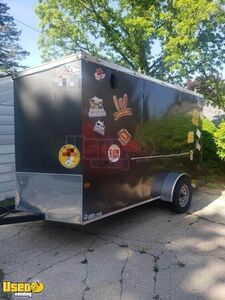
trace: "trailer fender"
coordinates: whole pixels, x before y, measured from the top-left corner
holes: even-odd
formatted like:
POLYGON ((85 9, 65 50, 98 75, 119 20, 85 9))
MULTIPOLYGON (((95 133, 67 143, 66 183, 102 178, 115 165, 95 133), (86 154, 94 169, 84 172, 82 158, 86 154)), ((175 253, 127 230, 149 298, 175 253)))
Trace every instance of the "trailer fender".
POLYGON ((151 198, 153 198, 160 197, 162 189, 162 186, 166 178, 170 172, 166 171, 165 171, 158 173, 154 178, 151 188, 151 198))
POLYGON ((181 177, 190 177, 189 175, 185 173, 173 172, 169 172, 165 178, 164 179, 162 183, 161 191, 160 195, 160 199, 164 201, 171 202, 173 201, 173 196, 175 187, 178 181, 181 177))

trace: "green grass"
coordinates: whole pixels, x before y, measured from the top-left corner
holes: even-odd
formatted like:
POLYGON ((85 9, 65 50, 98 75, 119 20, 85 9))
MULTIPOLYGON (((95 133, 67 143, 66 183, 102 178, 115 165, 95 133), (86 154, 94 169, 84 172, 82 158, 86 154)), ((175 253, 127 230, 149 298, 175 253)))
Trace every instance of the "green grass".
POLYGON ((13 198, 9 198, 11 199, 5 199, 7 200, 0 201, 0 210, 2 208, 6 208, 11 207, 15 205, 15 199, 13 198))
POLYGON ((2 201, 0 201, 0 207, 6 207, 13 206, 15 203, 15 199, 13 198, 8 198, 10 199, 6 199, 2 201))
POLYGON ((215 176, 216 175, 212 176, 208 175, 206 176, 205 177, 205 183, 204 187, 211 189, 214 189, 225 190, 225 179, 223 178, 224 176, 223 177, 219 175, 215 176))

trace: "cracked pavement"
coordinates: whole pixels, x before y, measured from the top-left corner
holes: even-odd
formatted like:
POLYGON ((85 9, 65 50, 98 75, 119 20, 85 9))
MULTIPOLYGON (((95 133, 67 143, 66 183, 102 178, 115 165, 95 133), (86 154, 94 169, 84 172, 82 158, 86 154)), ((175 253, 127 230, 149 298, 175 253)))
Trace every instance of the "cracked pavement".
MULTIPOLYGON (((38 222, 0 226, 0 241, 1 245, 0 258, 0 280, 21 281, 30 281, 39 280, 44 282, 45 290, 41 295, 33 294, 32 299, 59 300, 63 299, 72 300, 139 300, 160 299, 164 300, 188 299, 196 299, 225 300, 225 195, 218 191, 208 191, 203 188, 194 193, 192 205, 188 214, 177 215, 170 211, 167 203, 154 202, 119 214, 88 225, 84 227, 47 222, 38 222)), ((11 295, 12 297, 0 295, 0 299, 20 299, 11 295)))

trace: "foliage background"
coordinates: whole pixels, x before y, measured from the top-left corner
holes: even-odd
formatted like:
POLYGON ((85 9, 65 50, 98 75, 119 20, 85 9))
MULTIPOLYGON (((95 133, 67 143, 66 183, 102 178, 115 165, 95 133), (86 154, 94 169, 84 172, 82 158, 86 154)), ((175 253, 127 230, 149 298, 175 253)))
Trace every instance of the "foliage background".
POLYGON ((47 60, 82 49, 96 56, 105 58, 128 67, 159 78, 176 82, 181 82, 185 78, 192 76, 197 72, 205 76, 214 69, 221 69, 221 64, 224 60, 225 13, 223 8, 224 0, 211 1, 207 0, 161 0, 157 1, 151 0, 88 0, 84 1, 62 0, 41 0, 36 8, 36 12, 40 19, 40 27, 43 34, 40 40, 40 45, 43 51, 43 59, 47 60), (159 43, 159 52, 154 56, 153 49, 155 41, 159 43))
POLYGON ((10 73, 14 72, 19 69, 25 67, 20 65, 20 60, 29 54, 28 52, 23 50, 19 43, 19 39, 21 34, 21 32, 16 29, 16 25, 12 16, 10 16, 8 12, 9 8, 8 5, 0 0, 0 77, 10 73))
POLYGON ((217 147, 217 153, 220 158, 224 161, 225 161, 225 122, 222 122, 219 126, 217 130, 215 131, 214 136, 215 143, 217 147))
POLYGON ((220 124, 218 128, 212 122, 205 118, 203 121, 203 170, 205 175, 208 180, 212 182, 217 181, 223 181, 223 187, 225 187, 225 157, 220 155, 221 149, 225 149, 225 121, 220 124), (218 148, 218 142, 220 146, 218 148))

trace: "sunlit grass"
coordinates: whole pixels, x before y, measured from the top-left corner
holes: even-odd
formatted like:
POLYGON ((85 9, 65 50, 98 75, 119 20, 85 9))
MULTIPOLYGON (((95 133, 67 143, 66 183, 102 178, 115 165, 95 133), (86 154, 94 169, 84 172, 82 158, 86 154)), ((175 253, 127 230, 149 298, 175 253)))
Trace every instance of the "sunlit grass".
POLYGON ((205 178, 205 183, 204 187, 211 189, 214 189, 225 190, 225 173, 224 176, 216 175, 206 175, 205 178))

